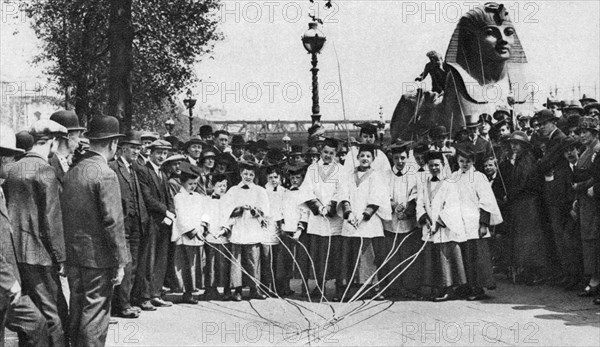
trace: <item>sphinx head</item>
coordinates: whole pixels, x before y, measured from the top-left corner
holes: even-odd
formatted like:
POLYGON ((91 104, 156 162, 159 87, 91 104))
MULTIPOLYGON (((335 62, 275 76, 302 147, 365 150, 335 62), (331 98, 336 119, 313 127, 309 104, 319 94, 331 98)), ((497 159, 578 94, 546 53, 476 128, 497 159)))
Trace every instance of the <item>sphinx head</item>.
POLYGON ((483 6, 477 7, 466 13, 461 19, 458 25, 459 35, 459 46, 463 49, 464 53, 473 57, 478 57, 485 63, 500 63, 508 61, 511 57, 512 50, 515 43, 516 35, 515 29, 506 9, 503 4, 487 3, 483 6))

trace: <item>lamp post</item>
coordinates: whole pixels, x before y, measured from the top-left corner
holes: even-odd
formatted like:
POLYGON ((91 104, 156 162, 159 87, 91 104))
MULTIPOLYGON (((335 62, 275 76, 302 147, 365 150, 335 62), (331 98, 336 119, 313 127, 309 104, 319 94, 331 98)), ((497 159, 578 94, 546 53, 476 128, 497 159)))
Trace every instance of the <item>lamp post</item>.
POLYGON ((302 37, 302 41, 305 49, 313 56, 311 61, 312 65, 311 71, 312 73, 312 124, 319 122, 321 117, 320 112, 318 89, 318 79, 317 75, 319 70, 317 67, 317 55, 323 47, 326 40, 325 36, 318 28, 318 24, 314 22, 309 23, 309 28, 302 37))
POLYGON ((173 129, 174 131, 175 124, 174 120, 171 118, 170 118, 164 122, 166 123, 164 124, 167 131, 166 137, 167 136, 172 135, 173 129))
POLYGON ((187 98, 183 100, 184 104, 185 105, 189 112, 189 133, 190 137, 193 136, 193 109, 195 105, 197 100, 192 98, 192 93, 191 89, 188 89, 186 94, 187 98))

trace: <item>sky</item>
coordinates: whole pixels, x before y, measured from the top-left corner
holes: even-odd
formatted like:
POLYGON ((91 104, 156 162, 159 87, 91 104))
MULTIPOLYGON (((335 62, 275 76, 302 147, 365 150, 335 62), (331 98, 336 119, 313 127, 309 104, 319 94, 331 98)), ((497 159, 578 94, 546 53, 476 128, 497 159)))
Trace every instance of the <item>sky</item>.
MULTIPOLYGON (((414 78, 420 74, 427 60, 425 54, 432 49, 445 54, 452 33, 461 15, 478 2, 462 1, 396 1, 346 0, 334 1, 334 9, 325 9, 322 1, 312 5, 308 0, 290 1, 242 1, 226 0, 217 13, 225 39, 217 43, 212 59, 205 58, 194 67, 201 82, 191 87, 199 106, 225 108, 227 117, 214 113, 209 120, 235 119, 240 120, 310 120, 312 99, 310 56, 303 47, 300 36, 308 29, 309 13, 316 13, 325 23, 319 27, 328 39, 318 58, 320 103, 322 120, 359 119, 378 119, 381 105, 384 119, 390 119, 399 98, 407 90, 415 87, 414 78)), ((596 97, 600 97, 600 1, 505 1, 528 59, 526 79, 536 85, 540 105, 547 95, 549 87, 558 85, 560 99, 578 99, 581 92, 592 96, 596 85, 596 97)), ((32 67, 30 62, 39 46, 27 23, 3 18, 1 42, 2 80, 33 81, 44 79, 40 67, 32 67), (19 34, 11 35, 14 28, 19 28, 19 34)))

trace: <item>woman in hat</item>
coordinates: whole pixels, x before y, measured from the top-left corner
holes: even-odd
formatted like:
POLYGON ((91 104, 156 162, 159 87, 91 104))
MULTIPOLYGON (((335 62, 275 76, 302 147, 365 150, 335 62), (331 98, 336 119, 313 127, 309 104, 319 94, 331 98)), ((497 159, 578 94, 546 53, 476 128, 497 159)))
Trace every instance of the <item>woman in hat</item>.
POLYGON ((467 278, 468 293, 468 300, 475 300, 487 298, 484 288, 495 289, 496 286, 492 271, 491 255, 489 247, 490 227, 499 224, 503 221, 497 202, 488 179, 485 175, 474 168, 474 164, 476 156, 474 149, 469 143, 461 146, 457 146, 457 159, 459 166, 457 173, 456 182, 461 203, 460 210, 465 227, 467 241, 460 244, 467 278))
POLYGON ((510 224, 513 228, 513 267, 519 277, 515 279, 531 286, 542 282, 544 271, 547 265, 546 260, 547 251, 545 245, 545 239, 544 232, 541 227, 542 223, 541 187, 543 187, 541 176, 536 174, 536 160, 532 152, 532 146, 526 134, 521 131, 515 131, 510 138, 511 149, 514 163, 507 181, 507 194, 510 224))
POLYGON ((586 116, 581 119, 580 124, 581 134, 580 138, 585 148, 578 161, 576 167, 576 174, 574 178, 574 188, 576 192, 578 205, 577 211, 580 219, 580 230, 582 242, 584 265, 584 274, 591 277, 588 285, 580 295, 586 297, 600 294, 600 207, 597 200, 587 194, 588 189, 595 183, 591 171, 592 165, 600 153, 600 142, 598 138, 599 124, 596 118, 586 116))

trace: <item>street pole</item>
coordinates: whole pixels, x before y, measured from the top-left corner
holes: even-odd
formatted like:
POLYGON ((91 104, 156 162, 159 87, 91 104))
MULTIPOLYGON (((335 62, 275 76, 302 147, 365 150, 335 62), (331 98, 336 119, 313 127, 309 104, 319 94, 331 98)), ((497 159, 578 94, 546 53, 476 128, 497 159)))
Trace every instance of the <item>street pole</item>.
POLYGON ((312 53, 312 61, 311 59, 312 66, 311 70, 312 74, 312 116, 311 114, 312 121, 312 125, 315 125, 315 123, 320 122, 321 115, 320 114, 319 96, 318 89, 318 73, 319 69, 317 67, 318 62, 316 53, 312 53))

